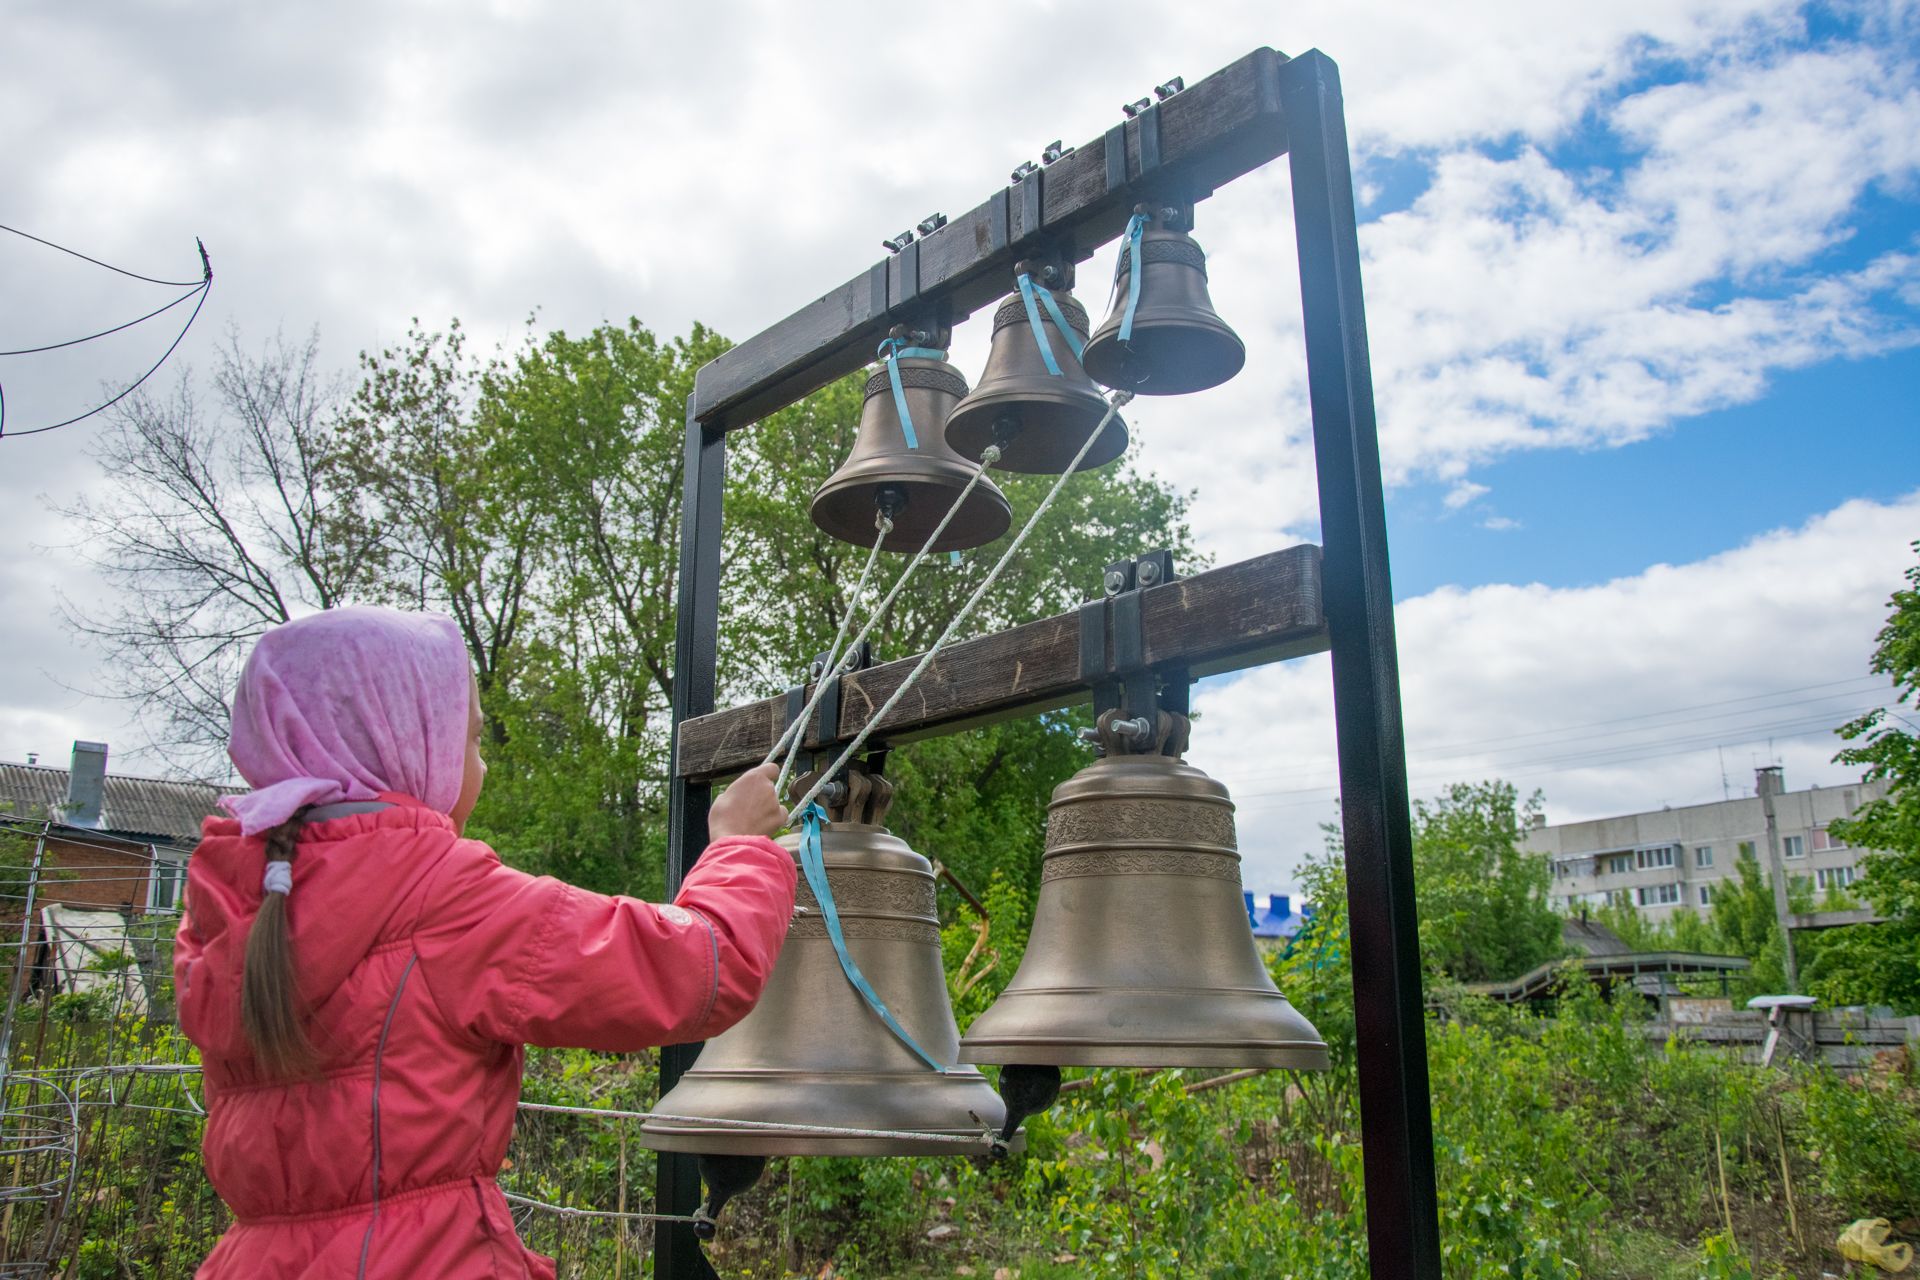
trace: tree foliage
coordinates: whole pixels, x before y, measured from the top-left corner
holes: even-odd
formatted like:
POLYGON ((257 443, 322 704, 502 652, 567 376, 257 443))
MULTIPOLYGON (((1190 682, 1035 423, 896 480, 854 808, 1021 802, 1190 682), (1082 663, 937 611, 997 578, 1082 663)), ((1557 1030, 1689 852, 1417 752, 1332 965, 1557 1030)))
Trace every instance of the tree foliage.
MULTIPOLYGON (((1836 1003, 1890 1003, 1909 1011, 1920 1010, 1920 739, 1911 720, 1891 707, 1870 711, 1838 730, 1852 744, 1835 757, 1842 763, 1864 767, 1866 780, 1887 782, 1887 794, 1864 805, 1852 820, 1833 824, 1834 833, 1853 845, 1878 851, 1866 857, 1852 892, 1873 905, 1886 923, 1838 930, 1821 944, 1808 972, 1812 989, 1836 1003)), ((1878 635, 1870 668, 1894 681, 1896 707, 1914 708, 1920 685, 1920 563, 1906 570, 1907 586, 1891 595, 1889 616, 1878 635)))
POLYGON ((1474 784, 1456 784, 1430 801, 1416 801, 1413 808, 1415 881, 1423 962, 1428 971, 1465 983, 1513 978, 1561 953, 1560 918, 1546 904, 1551 875, 1545 859, 1521 850, 1524 833, 1543 802, 1538 792, 1521 802, 1513 785, 1500 780, 1474 784))
MULTIPOLYGON (((224 747, 227 695, 249 642, 268 626, 310 610, 363 600, 447 611, 460 625, 481 686, 492 769, 472 827, 513 862, 599 889, 658 893, 661 873, 686 400, 699 367, 727 349, 727 340, 700 326, 669 340, 632 321, 579 334, 528 332, 514 350, 476 353, 457 322, 437 332, 415 322, 396 345, 364 356, 352 391, 319 378, 316 343, 246 356, 235 341, 216 372, 217 412, 203 411, 185 381, 176 403, 134 402, 102 456, 109 498, 80 507, 129 603, 93 633, 146 658, 119 668, 126 691, 168 711, 160 737, 174 759, 216 760, 224 747), (174 479, 151 497, 155 470, 174 479)), ((864 377, 856 373, 728 439, 719 676, 723 704, 772 694, 796 680, 845 618, 864 552, 820 533, 806 514, 811 497, 853 446, 864 377)), ((896 828, 977 887, 1000 875, 1032 889, 1049 789, 1087 760, 1074 714, 1001 724, 895 751, 896 828)), ((1115 558, 1166 545, 1192 566, 1183 495, 1123 465, 1077 475, 978 607, 970 634, 1065 609, 1097 591, 1102 566, 1115 558)), ((926 649, 998 558, 1004 543, 928 560, 874 630, 877 657, 900 657, 926 649)), ((998 476, 1021 520, 1054 480, 1047 476, 998 476)), ((861 620, 906 561, 883 554, 861 620)))
POLYGON ((66 621, 102 652, 103 693, 132 703, 153 740, 186 772, 222 771, 228 695, 250 644, 264 630, 300 614, 361 598, 373 581, 377 540, 357 509, 360 495, 327 478, 331 426, 342 388, 319 364, 317 336, 295 345, 276 335, 254 353, 233 332, 216 352, 207 399, 186 372, 166 397, 137 391, 118 404, 91 448, 108 486, 55 509, 80 531, 82 551, 109 590, 99 599, 63 600, 66 621))

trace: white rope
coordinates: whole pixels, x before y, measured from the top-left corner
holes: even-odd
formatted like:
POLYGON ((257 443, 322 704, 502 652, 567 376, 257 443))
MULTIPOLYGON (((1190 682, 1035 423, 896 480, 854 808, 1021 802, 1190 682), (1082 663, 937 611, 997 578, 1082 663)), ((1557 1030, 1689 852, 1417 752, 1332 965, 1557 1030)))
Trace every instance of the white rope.
MULTIPOLYGON (((972 474, 949 509, 905 567, 896 583, 871 613, 867 622, 848 645, 848 653, 855 651, 887 613, 893 603, 991 465, 999 459, 1002 451, 996 446, 988 446, 972 474)), ((771 761, 785 748, 794 735, 801 733, 824 694, 832 676, 840 673, 830 668, 821 675, 813 694, 800 715, 778 738, 766 761, 771 761)))
POLYGON ((1111 394, 1107 411, 1033 512, 1022 529, 916 666, 875 713, 830 768, 821 773, 819 779, 804 797, 788 814, 788 825, 792 825, 858 751, 878 726, 924 673, 1012 560, 1094 444, 1101 436, 1121 406, 1133 399, 1133 392, 1118 389, 1111 394))
POLYGON ((622 1212, 584 1209, 550 1203, 514 1193, 502 1191, 503 1197, 511 1203, 551 1213, 563 1218, 608 1219, 635 1221, 692 1223, 698 1220, 694 1215, 671 1215, 635 1212, 622 1212))
MULTIPOLYGON (((892 518, 882 511, 876 517, 877 536, 851 595, 836 634, 826 653, 814 695, 781 740, 791 738, 792 746, 776 780, 775 794, 782 792, 801 753, 806 736, 795 727, 805 725, 829 683, 829 676, 837 670, 843 656, 842 645, 854 616, 863 600, 868 581, 884 543, 894 527, 892 518)), ((780 743, 776 744, 764 763, 769 763, 780 754, 780 743)))

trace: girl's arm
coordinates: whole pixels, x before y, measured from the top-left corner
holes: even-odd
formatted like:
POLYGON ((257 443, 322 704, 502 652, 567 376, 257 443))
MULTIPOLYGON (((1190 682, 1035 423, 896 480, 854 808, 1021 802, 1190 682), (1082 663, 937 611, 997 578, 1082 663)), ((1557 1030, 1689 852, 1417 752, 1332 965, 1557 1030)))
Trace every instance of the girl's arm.
POLYGON ((427 899, 416 934, 420 970, 441 1010, 455 1026, 482 1040, 628 1052, 651 1046, 709 1039, 746 1015, 764 988, 785 937, 795 900, 796 868, 791 854, 763 836, 736 836, 716 840, 697 862, 672 905, 660 906, 621 896, 604 896, 507 868, 485 845, 463 840, 454 846, 427 899))

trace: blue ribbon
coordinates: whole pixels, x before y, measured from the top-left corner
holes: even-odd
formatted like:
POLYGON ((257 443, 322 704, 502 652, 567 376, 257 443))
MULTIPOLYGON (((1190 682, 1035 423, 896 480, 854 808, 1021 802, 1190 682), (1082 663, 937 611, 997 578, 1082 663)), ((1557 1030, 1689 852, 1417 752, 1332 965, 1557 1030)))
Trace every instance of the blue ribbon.
POLYGON ((909 449, 918 449, 918 444, 898 367, 898 360, 902 357, 945 360, 947 352, 943 350, 908 346, 901 339, 890 338, 880 343, 880 352, 884 355, 892 391, 906 444, 909 449))
POLYGON ((846 978, 897 1039, 936 1072, 945 1073, 948 1069, 920 1046, 900 1024, 875 991, 853 959, 846 945, 825 867, 821 833, 827 817, 820 804, 809 804, 802 816, 802 836, 799 848, 801 867, 825 921, 827 933, 846 978))
POLYGON ((1076 359, 1081 356, 1084 346, 1077 332, 1068 323, 1063 311, 1050 291, 1032 280, 1028 274, 1022 272, 1017 279, 1017 284, 1027 312, 1030 326, 1048 372, 1053 376, 1062 376, 1062 371, 1053 353, 1040 313, 1039 304, 1043 304, 1076 359))
POLYGON ((1142 264, 1142 237, 1149 215, 1137 213, 1130 219, 1126 233, 1126 251, 1129 256, 1129 280, 1128 297, 1118 334, 1118 340, 1122 343, 1129 343, 1141 292, 1142 264))

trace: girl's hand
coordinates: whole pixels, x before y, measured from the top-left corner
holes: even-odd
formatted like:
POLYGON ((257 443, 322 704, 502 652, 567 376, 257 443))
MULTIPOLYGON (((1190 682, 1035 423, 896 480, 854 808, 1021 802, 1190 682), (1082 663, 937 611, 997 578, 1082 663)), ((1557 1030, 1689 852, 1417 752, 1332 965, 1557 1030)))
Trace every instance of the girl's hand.
POLYGON ((786 826, 787 814, 773 786, 780 770, 775 763, 766 763, 740 776, 712 803, 708 818, 710 840, 747 835, 771 836, 786 826))

